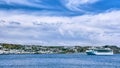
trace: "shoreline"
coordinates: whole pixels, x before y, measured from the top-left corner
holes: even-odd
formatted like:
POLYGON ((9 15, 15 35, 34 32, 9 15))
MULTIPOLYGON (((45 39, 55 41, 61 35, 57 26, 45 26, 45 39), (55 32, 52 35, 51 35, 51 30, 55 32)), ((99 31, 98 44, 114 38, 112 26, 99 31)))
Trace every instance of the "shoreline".
MULTIPOLYGON (((31 45, 27 46, 29 45, 25 45, 13 44, 1 43, 0 46, 0 54, 64 54, 79 53, 85 53, 87 49, 91 48, 92 47, 94 46, 47 46, 35 45, 31 45)), ((109 48, 113 50, 114 54, 120 54, 120 48, 116 46, 104 45, 106 46, 97 46, 97 48, 102 48, 100 47, 105 48, 109 48)))

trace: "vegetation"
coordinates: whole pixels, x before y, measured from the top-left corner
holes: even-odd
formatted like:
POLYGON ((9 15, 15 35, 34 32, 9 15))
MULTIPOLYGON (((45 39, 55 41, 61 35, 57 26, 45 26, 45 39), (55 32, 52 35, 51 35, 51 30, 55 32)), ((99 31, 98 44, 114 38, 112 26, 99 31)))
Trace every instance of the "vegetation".
POLYGON ((12 44, 8 44, 4 43, 0 45, 3 46, 1 47, 8 49, 24 49, 24 46, 20 45, 12 44))
MULTIPOLYGON (((26 52, 39 54, 44 53, 84 53, 87 49, 91 47, 92 46, 83 46, 85 47, 79 46, 47 46, 33 45, 25 45, 13 44, 1 43, 0 46, 1 44, 1 48, 0 49, 3 50, 5 49, 10 50, 20 50, 26 52)), ((104 45, 106 46, 102 46, 102 47, 107 48, 111 48, 114 52, 114 53, 118 54, 116 53, 120 53, 120 48, 116 46, 104 45)))

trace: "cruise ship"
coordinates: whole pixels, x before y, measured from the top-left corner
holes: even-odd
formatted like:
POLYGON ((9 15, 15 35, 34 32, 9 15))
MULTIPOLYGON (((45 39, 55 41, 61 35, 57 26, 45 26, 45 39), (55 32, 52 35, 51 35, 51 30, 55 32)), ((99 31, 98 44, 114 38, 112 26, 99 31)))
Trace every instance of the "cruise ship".
POLYGON ((89 55, 113 55, 113 50, 109 48, 91 48, 87 50, 86 49, 86 54, 89 55))

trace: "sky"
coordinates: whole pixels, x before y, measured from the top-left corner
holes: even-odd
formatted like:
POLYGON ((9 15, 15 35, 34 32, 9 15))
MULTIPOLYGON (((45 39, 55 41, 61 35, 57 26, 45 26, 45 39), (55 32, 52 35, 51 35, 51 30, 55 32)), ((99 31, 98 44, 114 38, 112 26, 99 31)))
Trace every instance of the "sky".
POLYGON ((30 44, 51 46, 72 46, 76 45, 85 46, 91 45, 90 46, 96 45, 94 46, 105 45, 115 45, 120 46, 120 0, 0 0, 0 43, 6 43, 25 44, 30 44))

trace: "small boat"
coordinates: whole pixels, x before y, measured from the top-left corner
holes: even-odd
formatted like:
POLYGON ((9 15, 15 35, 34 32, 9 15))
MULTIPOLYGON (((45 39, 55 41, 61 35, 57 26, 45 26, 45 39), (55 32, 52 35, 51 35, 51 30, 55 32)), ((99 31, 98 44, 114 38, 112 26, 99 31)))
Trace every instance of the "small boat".
POLYGON ((113 50, 109 48, 91 48, 87 50, 86 49, 86 54, 89 55, 113 55, 113 50))

